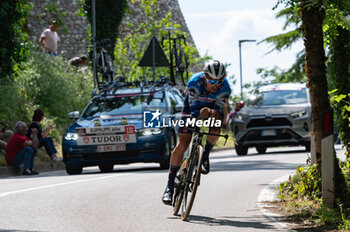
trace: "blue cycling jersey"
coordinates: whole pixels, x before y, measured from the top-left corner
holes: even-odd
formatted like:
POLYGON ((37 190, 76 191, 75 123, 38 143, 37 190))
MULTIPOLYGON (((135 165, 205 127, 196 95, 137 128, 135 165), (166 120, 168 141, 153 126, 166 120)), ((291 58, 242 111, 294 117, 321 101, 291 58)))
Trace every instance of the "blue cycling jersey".
POLYGON ((202 73, 197 73, 192 76, 187 85, 187 90, 185 98, 184 106, 183 111, 184 114, 192 114, 190 115, 197 118, 201 109, 207 107, 212 109, 217 110, 221 117, 223 115, 223 111, 225 104, 226 104, 231 93, 231 89, 229 85, 228 81, 225 77, 223 84, 222 83, 216 93, 211 93, 207 91, 206 86, 205 80, 205 76, 204 72, 200 72, 202 73))

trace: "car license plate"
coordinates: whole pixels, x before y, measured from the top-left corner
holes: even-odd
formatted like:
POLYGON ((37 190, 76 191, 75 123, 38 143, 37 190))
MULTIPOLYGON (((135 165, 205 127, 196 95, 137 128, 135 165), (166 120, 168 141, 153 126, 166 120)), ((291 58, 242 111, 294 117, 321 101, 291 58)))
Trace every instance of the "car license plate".
POLYGON ((276 136, 277 135, 276 130, 262 130, 261 135, 264 136, 276 136))
POLYGON ((125 144, 116 144, 114 145, 109 145, 99 146, 98 145, 97 150, 100 154, 100 152, 108 152, 121 151, 125 151, 126 149, 126 148, 125 144))

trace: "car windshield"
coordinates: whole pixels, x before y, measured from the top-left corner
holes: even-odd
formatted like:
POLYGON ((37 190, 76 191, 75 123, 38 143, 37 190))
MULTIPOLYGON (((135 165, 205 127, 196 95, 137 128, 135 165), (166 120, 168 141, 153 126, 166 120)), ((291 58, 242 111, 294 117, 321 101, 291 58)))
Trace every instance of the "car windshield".
POLYGON ((86 118, 91 117, 95 117, 103 115, 113 115, 136 114, 142 114, 146 107, 151 108, 155 108, 166 107, 164 98, 156 98, 151 95, 142 95, 137 96, 127 96, 111 98, 103 99, 97 99, 90 104, 84 113, 82 117, 86 118))
POLYGON ((299 88, 301 89, 285 90, 278 90, 278 89, 270 91, 261 91, 257 90, 254 94, 250 96, 248 103, 249 106, 269 106, 273 105, 294 104, 300 104, 307 103, 308 101, 306 90, 306 88, 299 88))

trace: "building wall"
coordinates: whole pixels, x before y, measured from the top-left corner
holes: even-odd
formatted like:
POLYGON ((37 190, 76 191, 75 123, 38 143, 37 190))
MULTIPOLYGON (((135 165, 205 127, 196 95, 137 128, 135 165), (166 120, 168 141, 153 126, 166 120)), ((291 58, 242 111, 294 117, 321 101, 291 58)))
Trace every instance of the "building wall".
MULTIPOLYGON (((66 30, 62 28, 58 31, 61 41, 58 52, 62 56, 69 59, 76 56, 80 56, 82 54, 87 54, 89 43, 88 33, 89 23, 85 17, 78 15, 80 7, 77 0, 29 0, 33 5, 33 7, 28 18, 27 23, 30 37, 32 41, 38 41, 42 31, 48 27, 51 21, 55 19, 54 16, 55 13, 50 13, 44 8, 52 7, 52 3, 56 6, 58 11, 62 13, 65 12, 64 23, 66 30)), ((147 17, 140 7, 140 2, 133 4, 129 3, 129 11, 124 18, 120 27, 120 36, 123 37, 128 33, 132 33, 132 28, 127 27, 127 22, 137 25, 145 20, 153 20, 152 17, 147 17)), ((164 17, 168 11, 172 12, 174 22, 182 25, 182 30, 186 32, 190 35, 190 32, 183 16, 177 0, 158 0, 160 12, 158 13, 160 17, 164 17)), ((189 43, 194 45, 194 42, 191 36, 187 38, 189 43)))

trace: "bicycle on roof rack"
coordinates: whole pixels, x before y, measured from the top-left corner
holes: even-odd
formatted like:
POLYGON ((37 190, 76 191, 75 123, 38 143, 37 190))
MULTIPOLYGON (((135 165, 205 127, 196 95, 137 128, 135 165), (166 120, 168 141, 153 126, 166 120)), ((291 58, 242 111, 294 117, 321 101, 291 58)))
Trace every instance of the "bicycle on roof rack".
POLYGON ((103 47, 100 47, 98 51, 96 61, 97 59, 97 71, 102 75, 101 82, 99 82, 99 84, 107 82, 111 82, 113 79, 113 74, 114 72, 113 67, 113 63, 111 57, 103 47))
MULTIPOLYGON (((168 29, 168 35, 170 54, 170 63, 171 75, 173 75, 173 71, 175 67, 176 77, 176 78, 180 77, 182 81, 183 85, 187 85, 185 83, 184 75, 186 71, 186 81, 188 81, 189 76, 188 67, 189 69, 189 64, 187 55, 183 49, 182 46, 182 42, 186 47, 187 45, 186 40, 184 35, 182 34, 176 37, 171 37, 170 29, 171 30, 175 29, 173 28, 166 28, 167 31, 168 29)), ((164 40, 165 40, 164 36, 162 36, 162 46, 164 46, 164 40)))
POLYGON ((94 50, 97 50, 95 55, 94 53, 94 80, 95 88, 92 93, 92 95, 95 95, 97 91, 101 90, 101 89, 105 88, 106 83, 109 83, 113 81, 114 70, 113 69, 113 62, 111 56, 109 55, 107 50, 111 45, 108 39, 104 39, 97 42, 93 45, 94 50))

